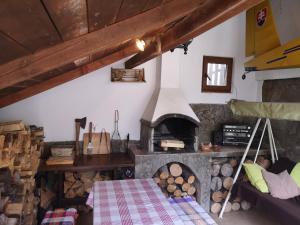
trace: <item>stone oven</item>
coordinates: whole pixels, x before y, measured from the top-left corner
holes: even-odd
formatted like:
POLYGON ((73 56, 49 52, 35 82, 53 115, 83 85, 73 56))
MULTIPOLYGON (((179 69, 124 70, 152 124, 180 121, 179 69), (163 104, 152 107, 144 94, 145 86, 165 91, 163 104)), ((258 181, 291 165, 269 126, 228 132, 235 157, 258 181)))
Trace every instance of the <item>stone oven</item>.
POLYGON ((184 144, 184 148, 180 150, 170 150, 175 153, 190 152, 194 152, 198 151, 199 142, 198 141, 199 125, 200 121, 192 110, 190 106, 185 99, 180 89, 172 88, 163 88, 165 89, 160 89, 158 95, 154 96, 152 100, 156 104, 149 104, 141 120, 141 144, 143 148, 149 152, 163 152, 163 148, 161 146, 161 141, 166 140, 173 140, 182 141, 184 144))
POLYGON ((172 70, 178 63, 176 54, 167 55, 169 56, 162 55, 161 62, 161 78, 160 87, 155 90, 153 95, 142 116, 141 121, 141 125, 140 140, 141 146, 132 150, 135 160, 135 178, 147 178, 155 176, 155 173, 162 167, 173 162, 182 164, 188 168, 196 178, 196 199, 207 211, 209 207, 210 197, 210 165, 209 158, 198 152, 199 144, 198 138, 200 121, 185 98, 180 88, 178 70, 172 70), (161 146, 161 140, 174 140, 184 144, 184 148, 177 150, 173 148, 164 151, 161 146), (165 65, 173 65, 171 67, 165 65))
POLYGON ((163 152, 160 143, 163 140, 169 140, 178 141, 184 144, 184 148, 180 151, 173 151, 177 153, 184 152, 194 152, 198 151, 198 137, 200 121, 185 98, 180 88, 179 68, 176 68, 179 64, 180 55, 176 52, 163 54, 159 60, 161 62, 160 67, 160 83, 154 92, 141 118, 141 128, 140 139, 142 148, 149 152, 163 152))

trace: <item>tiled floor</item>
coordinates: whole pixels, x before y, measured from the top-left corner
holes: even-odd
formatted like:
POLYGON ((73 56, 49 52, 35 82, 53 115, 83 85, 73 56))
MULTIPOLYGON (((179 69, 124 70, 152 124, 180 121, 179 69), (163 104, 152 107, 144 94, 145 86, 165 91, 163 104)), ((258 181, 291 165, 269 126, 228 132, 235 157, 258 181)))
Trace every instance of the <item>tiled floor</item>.
POLYGON ((218 225, 280 225, 280 224, 273 220, 267 215, 261 212, 260 212, 256 209, 252 209, 248 211, 242 211, 226 213, 224 214, 222 219, 219 219, 216 214, 211 216, 214 218, 218 225))
MULTIPOLYGON (((241 211, 224 214, 223 219, 220 220, 216 215, 212 215, 213 219, 214 218, 218 225, 281 225, 276 222, 271 219, 271 218, 255 209, 252 209, 248 211, 241 211)), ((77 225, 92 225, 92 212, 88 213, 82 214, 81 213, 78 219, 77 225)))

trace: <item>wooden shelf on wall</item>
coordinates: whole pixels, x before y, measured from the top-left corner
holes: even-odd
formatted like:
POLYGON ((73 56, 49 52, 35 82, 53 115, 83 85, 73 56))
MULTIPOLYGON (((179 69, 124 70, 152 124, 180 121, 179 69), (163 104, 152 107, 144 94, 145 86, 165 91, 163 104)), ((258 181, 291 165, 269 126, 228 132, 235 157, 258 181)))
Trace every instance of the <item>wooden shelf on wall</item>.
POLYGON ((121 69, 111 68, 111 81, 114 82, 146 82, 145 80, 144 69, 121 69))

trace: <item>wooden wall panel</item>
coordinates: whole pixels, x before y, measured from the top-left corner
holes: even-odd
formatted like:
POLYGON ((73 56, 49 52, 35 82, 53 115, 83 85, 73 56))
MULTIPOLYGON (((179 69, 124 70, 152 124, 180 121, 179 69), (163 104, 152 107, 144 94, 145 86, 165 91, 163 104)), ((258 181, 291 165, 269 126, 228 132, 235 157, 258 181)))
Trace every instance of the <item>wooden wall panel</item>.
POLYGON ((111 24, 115 22, 116 18, 117 15, 121 6, 122 0, 87 0, 88 6, 88 15, 89 31, 91 32, 102 28, 111 24))
POLYGON ((86 0, 43 0, 44 4, 48 11, 50 16, 55 24, 63 39, 64 40, 69 40, 84 34, 88 33, 87 14, 87 9, 86 0))
POLYGON ((117 21, 120 21, 128 18, 138 14, 142 12, 144 9, 148 1, 149 0, 123 0, 123 2, 120 9, 119 13, 117 17, 117 21))
POLYGON ((6 34, 0 33, 0 64, 5 63, 16 58, 23 56, 29 53, 29 52, 16 42, 5 35, 6 34))
POLYGON ((60 42, 60 38, 56 30, 48 16, 40 1, 34 0, 0 0, 0 30, 8 36, 15 40, 31 51, 36 51, 36 50, 54 45, 60 42))

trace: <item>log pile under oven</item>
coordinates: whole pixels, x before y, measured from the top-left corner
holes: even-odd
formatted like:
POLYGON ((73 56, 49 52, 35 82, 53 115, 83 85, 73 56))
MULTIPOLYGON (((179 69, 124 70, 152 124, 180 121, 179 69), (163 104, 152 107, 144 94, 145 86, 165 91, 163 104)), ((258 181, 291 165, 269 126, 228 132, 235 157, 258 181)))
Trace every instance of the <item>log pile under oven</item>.
POLYGON ((195 197, 196 191, 195 183, 196 179, 195 177, 189 170, 177 163, 171 163, 169 164, 164 166, 160 168, 158 172, 154 175, 154 178, 159 187, 161 188, 164 194, 168 197, 173 197, 180 198, 186 196, 190 196, 195 197))

